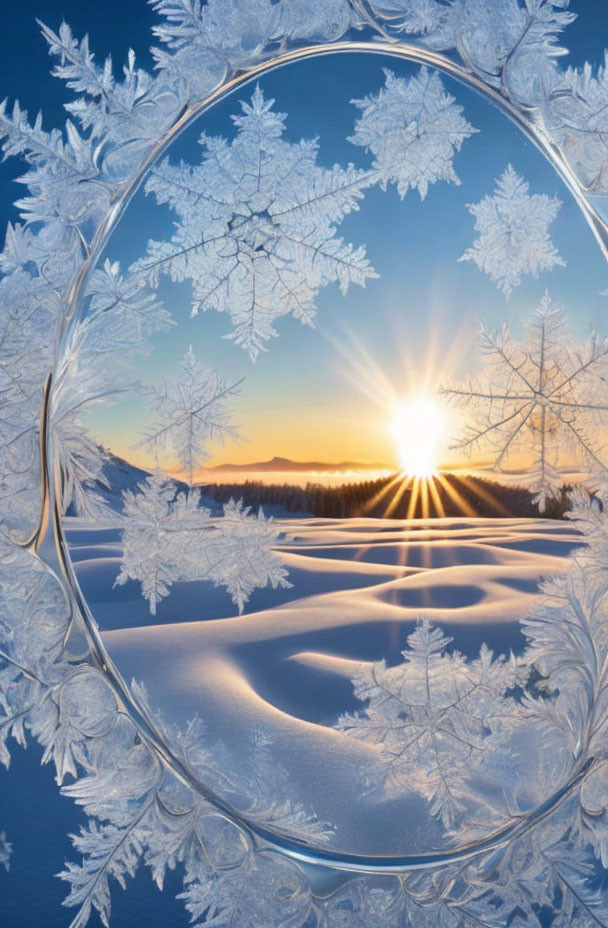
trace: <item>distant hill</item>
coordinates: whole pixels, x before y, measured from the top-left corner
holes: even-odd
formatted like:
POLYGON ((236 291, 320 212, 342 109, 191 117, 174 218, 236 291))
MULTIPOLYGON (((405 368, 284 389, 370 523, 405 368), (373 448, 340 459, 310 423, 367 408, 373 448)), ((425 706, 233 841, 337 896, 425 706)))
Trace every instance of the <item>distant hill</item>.
MULTIPOLYGON (((106 455, 102 467, 103 479, 96 480, 91 484, 86 486, 90 493, 99 499, 111 510, 118 513, 122 512, 123 506, 123 493, 128 490, 135 491, 140 483, 150 476, 149 472, 138 467, 113 454, 105 449, 99 449, 106 455)), ((67 515, 77 515, 73 503, 67 510, 67 515)))
POLYGON ((107 457, 103 464, 102 471, 104 477, 113 489, 113 493, 122 492, 125 490, 133 490, 137 485, 150 476, 149 472, 132 464, 117 456, 109 452, 106 452, 107 457))
POLYGON ((209 472, 291 472, 314 472, 318 473, 383 471, 391 469, 386 464, 374 463, 370 464, 352 461, 344 461, 336 463, 331 463, 315 461, 294 461, 284 457, 276 456, 267 461, 242 464, 233 464, 229 463, 207 468, 209 472))

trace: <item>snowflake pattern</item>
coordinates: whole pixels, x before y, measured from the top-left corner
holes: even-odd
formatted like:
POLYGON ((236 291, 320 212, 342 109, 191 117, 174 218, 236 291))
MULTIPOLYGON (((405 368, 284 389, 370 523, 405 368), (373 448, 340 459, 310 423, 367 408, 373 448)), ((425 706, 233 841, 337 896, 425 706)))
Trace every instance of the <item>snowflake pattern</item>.
POLYGON ((266 519, 261 509, 256 516, 240 502, 231 501, 224 506, 222 517, 215 517, 202 504, 200 489, 178 492, 176 485, 160 472, 146 479, 136 492, 129 490, 123 494, 126 526, 123 530, 121 568, 115 584, 122 585, 129 580, 140 582, 142 594, 149 604, 151 613, 155 615, 157 605, 169 592, 172 585, 178 581, 207 580, 225 588, 241 613, 254 589, 269 585, 273 588, 290 586, 280 556, 273 550, 279 534, 271 519, 266 519))
POLYGON ((476 131, 462 115, 462 107, 456 104, 454 97, 446 93, 438 73, 422 67, 416 75, 408 79, 400 78, 385 68, 385 86, 378 93, 353 102, 362 113, 355 126, 355 131, 350 141, 372 152, 374 156, 373 167, 383 188, 390 182, 396 184, 399 196, 403 199, 410 188, 418 189, 421 199, 425 198, 430 184, 442 180, 456 184, 461 183, 453 167, 454 154, 461 149, 462 143, 476 131))
POLYGON ((474 447, 492 452, 495 456, 495 466, 499 471, 514 455, 532 453, 536 456, 529 475, 535 485, 537 502, 541 512, 545 510, 548 500, 558 493, 562 482, 558 466, 561 453, 573 454, 580 465, 592 471, 606 471, 607 463, 604 454, 595 437, 599 428, 608 424, 608 404, 602 401, 608 375, 608 342, 593 336, 583 346, 576 342, 561 310, 556 308, 546 292, 537 310, 527 323, 523 343, 514 342, 506 325, 496 334, 481 328, 480 341, 484 360, 480 377, 466 385, 445 387, 443 392, 457 404, 469 408, 472 421, 464 437, 455 447, 469 451, 474 447))
POLYGON ((433 51, 453 50, 467 69, 482 79, 484 83, 501 90, 505 97, 528 106, 539 104, 547 87, 556 73, 556 59, 568 53, 559 43, 563 31, 577 16, 566 8, 570 0, 539 0, 523 3, 517 0, 452 0, 448 3, 438 0, 372 0, 375 7, 389 14, 396 30, 418 35, 419 42, 433 51))
POLYGON ((0 865, 4 866, 4 867, 7 872, 10 868, 10 859, 12 852, 12 846, 7 840, 5 832, 3 830, 0 834, 0 865))
POLYGON ((460 261, 472 261, 494 281, 507 298, 520 285, 523 274, 531 274, 537 278, 542 271, 550 271, 557 265, 565 266, 565 262, 558 253, 549 236, 548 228, 558 214, 561 204, 558 198, 540 194, 528 195, 529 184, 516 174, 512 166, 508 165, 496 184, 494 195, 485 197, 478 203, 469 205, 469 210, 475 218, 475 230, 480 233, 472 246, 461 256, 460 261))
POLYGON ((440 815, 446 827, 451 827, 465 806, 472 769, 478 778, 490 753, 497 752, 517 717, 515 704, 505 696, 518 679, 517 661, 493 660, 491 653, 484 645, 477 661, 467 662, 459 652, 446 653, 451 640, 425 618, 407 639, 403 664, 389 668, 384 661, 362 667, 352 680, 356 697, 367 704, 364 714, 343 715, 336 727, 347 735, 379 745, 382 764, 380 773, 389 796, 409 789, 416 790, 430 802, 432 814, 440 815))
POLYGON ((193 280, 193 315, 212 309, 230 314, 234 330, 228 335, 254 359, 275 334, 274 321, 290 312, 304 324, 312 324, 315 314, 315 298, 320 288, 336 281, 344 295, 353 282, 362 286, 375 275, 362 247, 356 248, 336 236, 336 228, 346 215, 357 208, 365 187, 371 183, 370 175, 353 167, 324 169, 317 164, 318 142, 302 140, 298 145, 284 141, 285 116, 276 112, 257 86, 250 103, 241 102, 242 113, 232 117, 239 133, 231 143, 219 137, 200 136, 205 153, 200 166, 172 165, 167 159, 153 169, 145 191, 153 193, 159 203, 167 203, 179 216, 177 231, 169 242, 149 242, 147 256, 136 266, 155 283, 160 273, 169 274, 174 281, 193 280))
POLYGON ((208 445, 213 441, 221 443, 229 437, 235 440, 238 436, 238 428, 231 423, 230 400, 236 396, 242 380, 229 384, 213 370, 206 368, 198 362, 191 345, 180 365, 181 370, 179 378, 167 380, 161 387, 149 387, 146 391, 152 408, 156 414, 154 424, 147 429, 139 445, 157 453, 171 447, 177 456, 181 465, 187 472, 190 485, 192 485, 195 471, 209 456, 208 445))
POLYGON ((559 145, 587 191, 591 193, 606 193, 608 189, 608 55, 605 54, 604 64, 595 71, 588 62, 582 70, 569 68, 563 73, 554 74, 545 102, 544 117, 559 145))
POLYGON ((119 263, 106 261, 103 266, 92 273, 86 293, 86 311, 71 330, 54 376, 51 409, 54 437, 54 450, 61 472, 60 503, 63 513, 71 506, 79 515, 98 516, 104 507, 102 498, 93 490, 96 482, 108 487, 102 468, 107 458, 106 452, 90 434, 86 425, 86 414, 98 404, 108 404, 133 387, 125 360, 135 352, 148 353, 150 335, 167 330, 172 323, 171 317, 144 281, 120 273, 119 263))

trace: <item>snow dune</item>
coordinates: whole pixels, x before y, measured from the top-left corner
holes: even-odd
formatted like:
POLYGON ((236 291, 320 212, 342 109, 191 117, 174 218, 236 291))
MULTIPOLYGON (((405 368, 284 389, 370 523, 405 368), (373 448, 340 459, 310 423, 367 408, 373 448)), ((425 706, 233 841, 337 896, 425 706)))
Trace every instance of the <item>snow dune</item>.
MULTIPOLYGON (((65 525, 76 574, 110 652, 124 677, 145 683, 151 702, 170 720, 182 725, 196 714, 205 721, 209 743, 237 778, 257 732, 269 740, 274 761, 285 766, 289 796, 336 826, 335 847, 377 853, 413 852, 446 845, 441 824, 429 818, 426 803, 414 792, 397 799, 362 798, 362 773, 374 763, 374 748, 348 738, 331 728, 340 713, 362 708, 354 698, 350 678, 360 662, 383 659, 395 664, 417 619, 424 614, 454 638, 454 647, 475 657, 483 640, 498 653, 524 649, 518 621, 530 611, 541 579, 564 569, 564 559, 581 541, 572 525, 563 521, 452 519, 421 521, 293 519, 279 523, 285 538, 280 548, 294 586, 289 590, 261 590, 252 597, 246 615, 237 616, 227 594, 206 583, 177 584, 153 618, 135 583, 111 589, 119 567, 120 541, 116 530, 95 531, 72 519, 65 525)), ((524 804, 537 802, 533 782, 521 782, 520 799, 524 804)))

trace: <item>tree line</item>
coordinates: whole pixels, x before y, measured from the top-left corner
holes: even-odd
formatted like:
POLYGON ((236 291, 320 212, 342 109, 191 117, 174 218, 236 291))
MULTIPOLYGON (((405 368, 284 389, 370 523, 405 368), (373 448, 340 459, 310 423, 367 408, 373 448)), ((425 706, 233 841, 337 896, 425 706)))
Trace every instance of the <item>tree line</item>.
MULTIPOLYGON (((426 481, 407 485, 394 474, 377 479, 331 486, 310 482, 303 487, 289 484, 267 484, 261 481, 248 481, 241 483, 209 484, 201 488, 205 497, 217 503, 224 503, 233 498, 242 498, 245 504, 254 508, 278 506, 290 512, 304 513, 321 518, 352 518, 359 517, 404 519, 445 516, 452 517, 472 516, 481 518, 538 517, 539 512, 531 491, 521 486, 509 486, 479 477, 446 474, 433 480, 432 489, 426 481)), ((568 495, 571 487, 564 485, 556 498, 548 502, 543 517, 561 519, 569 508, 568 495)))

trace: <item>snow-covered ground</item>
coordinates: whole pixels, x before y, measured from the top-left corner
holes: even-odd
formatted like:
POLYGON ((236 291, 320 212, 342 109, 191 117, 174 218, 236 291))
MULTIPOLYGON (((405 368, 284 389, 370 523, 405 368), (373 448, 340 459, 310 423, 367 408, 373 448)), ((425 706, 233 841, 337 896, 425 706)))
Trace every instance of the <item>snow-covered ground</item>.
MULTIPOLYGON (((568 521, 476 519, 414 521, 296 519, 280 523, 287 539, 281 548, 293 589, 257 591, 252 597, 246 614, 238 617, 227 594, 205 583, 176 584, 153 618, 135 583, 113 589, 121 555, 118 531, 78 527, 76 519, 66 525, 77 577, 123 677, 145 683, 153 707, 161 707, 165 718, 182 725, 196 715, 206 723, 207 741, 223 767, 238 776, 253 776, 250 766, 238 767, 256 739, 267 743, 274 768, 280 760, 287 772, 285 787, 290 797, 337 826, 334 844, 341 849, 392 852, 441 846, 444 841, 441 823, 429 819, 426 803, 417 795, 362 801, 363 774, 373 761, 374 747, 346 737, 332 728, 340 714, 362 708, 354 698, 350 677, 360 663, 383 659, 395 665, 417 619, 426 615, 455 640, 453 646, 473 658, 484 640, 496 653, 521 652, 525 643, 517 622, 530 611, 540 580, 561 570, 579 538, 568 521)), ((527 784, 523 790, 534 805, 533 785, 527 784)))

